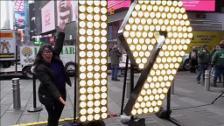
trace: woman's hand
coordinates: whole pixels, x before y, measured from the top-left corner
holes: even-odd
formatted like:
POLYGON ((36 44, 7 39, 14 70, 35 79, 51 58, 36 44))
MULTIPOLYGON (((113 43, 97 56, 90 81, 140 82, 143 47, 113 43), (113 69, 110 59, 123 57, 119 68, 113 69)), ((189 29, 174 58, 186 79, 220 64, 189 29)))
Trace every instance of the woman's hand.
POLYGON ((66 102, 60 95, 59 100, 63 105, 66 105, 66 102))

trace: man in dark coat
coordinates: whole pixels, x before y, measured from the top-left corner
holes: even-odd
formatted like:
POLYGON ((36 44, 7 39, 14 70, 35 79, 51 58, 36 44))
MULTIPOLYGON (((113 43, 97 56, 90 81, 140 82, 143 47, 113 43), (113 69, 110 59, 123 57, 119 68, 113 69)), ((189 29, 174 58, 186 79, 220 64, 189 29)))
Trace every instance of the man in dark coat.
POLYGON ((204 79, 204 74, 206 69, 208 68, 210 61, 210 53, 209 53, 207 45, 203 45, 198 51, 198 56, 197 54, 198 58, 197 56, 198 64, 198 71, 197 78, 196 78, 199 85, 201 78, 201 76, 202 74, 204 79))
POLYGON ((195 73, 196 73, 196 66, 198 65, 197 58, 197 48, 195 47, 193 47, 192 50, 189 55, 190 68, 190 72, 195 73))
POLYGON ((118 48, 118 45, 116 44, 114 44, 110 52, 111 64, 112 75, 110 76, 112 76, 111 80, 118 81, 120 80, 116 77, 118 76, 119 63, 121 55, 121 53, 118 48))
POLYGON ((217 81, 217 78, 224 74, 224 41, 221 41, 220 43, 220 47, 221 49, 215 52, 213 56, 212 55, 212 59, 211 63, 214 67, 215 71, 214 81, 213 79, 214 86, 218 86, 216 85, 217 81))

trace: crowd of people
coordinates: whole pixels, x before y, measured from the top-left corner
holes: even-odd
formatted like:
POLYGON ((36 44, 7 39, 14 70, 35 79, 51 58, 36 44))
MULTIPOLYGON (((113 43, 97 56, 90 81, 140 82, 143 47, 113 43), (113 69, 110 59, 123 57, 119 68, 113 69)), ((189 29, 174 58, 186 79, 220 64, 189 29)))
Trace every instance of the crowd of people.
POLYGON ((198 84, 202 83, 201 82, 201 78, 204 78, 205 69, 206 70, 208 69, 214 72, 213 83, 213 84, 216 88, 217 84, 217 80, 222 81, 222 77, 224 81, 224 40, 222 40, 219 45, 215 45, 217 46, 210 52, 207 45, 199 46, 201 47, 193 47, 192 50, 189 55, 190 67, 191 65, 190 71, 194 73, 197 73, 197 75, 196 79, 198 84))

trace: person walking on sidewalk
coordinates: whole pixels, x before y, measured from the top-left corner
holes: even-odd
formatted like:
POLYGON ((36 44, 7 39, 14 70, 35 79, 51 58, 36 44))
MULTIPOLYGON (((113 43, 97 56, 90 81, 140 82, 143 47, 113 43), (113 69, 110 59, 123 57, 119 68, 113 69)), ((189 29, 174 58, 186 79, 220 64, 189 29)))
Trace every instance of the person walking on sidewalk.
MULTIPOLYGON (((211 53, 211 57, 213 57, 215 53, 216 52, 220 50, 221 49, 219 44, 217 45, 213 48, 213 49, 211 53)), ((215 72, 215 68, 213 67, 212 66, 211 73, 213 76, 214 77, 215 72)), ((220 83, 222 80, 222 76, 221 75, 217 77, 217 79, 220 83)), ((212 62, 212 60, 210 61, 212 62)), ((211 63, 211 64, 212 64, 213 63, 211 63)))
POLYGON ((190 72, 195 73, 196 73, 196 66, 198 65, 197 60, 197 47, 193 47, 192 50, 189 55, 190 68, 190 72))
POLYGON ((217 78, 224 74, 224 41, 221 41, 220 43, 220 47, 221 49, 215 52, 212 58, 212 63, 211 61, 213 68, 214 66, 215 71, 215 75, 213 81, 214 86, 217 86, 217 78))
POLYGON ((115 43, 110 51, 109 56, 110 54, 111 61, 111 65, 112 75, 110 76, 112 76, 111 80, 118 81, 120 80, 116 77, 118 76, 119 63, 121 55, 121 52, 119 51, 117 43, 115 43))
POLYGON ((210 54, 207 48, 207 45, 203 45, 201 48, 201 49, 198 50, 198 59, 197 57, 198 61, 198 72, 197 76, 196 80, 197 78, 197 83, 200 84, 201 76, 202 74, 204 79, 204 73, 207 68, 208 68, 210 61, 210 54))
POLYGON ((37 79, 41 80, 40 81, 40 85, 38 90, 38 94, 40 102, 44 105, 48 113, 48 126, 58 126, 60 116, 66 103, 65 101, 66 99, 66 88, 65 83, 66 83, 71 86, 71 82, 65 71, 64 65, 60 59, 59 55, 62 49, 65 36, 64 32, 59 32, 58 36, 57 37, 56 43, 54 48, 50 45, 49 44, 45 45, 42 46, 37 54, 34 64, 34 72, 36 75, 37 79))

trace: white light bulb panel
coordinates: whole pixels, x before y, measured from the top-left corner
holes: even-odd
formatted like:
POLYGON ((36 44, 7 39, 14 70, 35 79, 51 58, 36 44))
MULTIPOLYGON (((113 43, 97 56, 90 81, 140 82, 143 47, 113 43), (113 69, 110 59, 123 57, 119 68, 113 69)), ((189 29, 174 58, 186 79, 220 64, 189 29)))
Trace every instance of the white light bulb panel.
POLYGON ((108 108, 108 96, 107 63, 108 52, 107 47, 107 0, 79 0, 78 3, 78 58, 78 62, 79 68, 78 73, 78 110, 79 120, 82 122, 90 121, 99 120, 107 118, 108 108))

